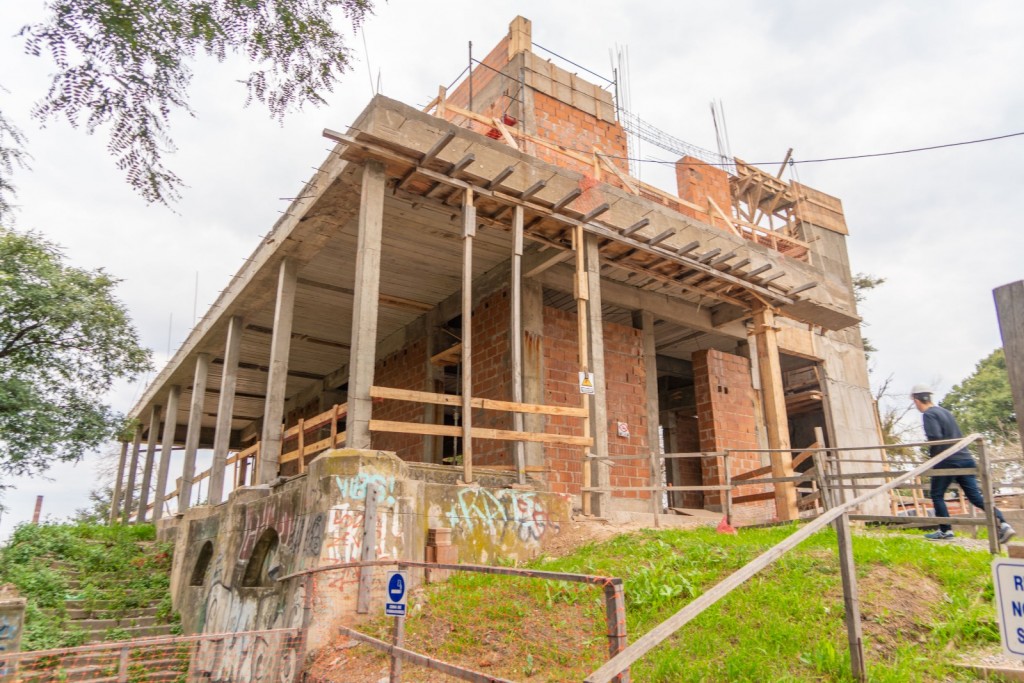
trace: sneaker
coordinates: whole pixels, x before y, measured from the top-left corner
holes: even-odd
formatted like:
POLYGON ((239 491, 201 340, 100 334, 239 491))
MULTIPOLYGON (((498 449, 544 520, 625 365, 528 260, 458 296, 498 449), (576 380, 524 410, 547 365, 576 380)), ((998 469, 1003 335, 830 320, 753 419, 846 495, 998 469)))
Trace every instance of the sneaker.
POLYGON ((930 540, 946 540, 954 538, 955 536, 954 532, 938 530, 924 535, 924 538, 930 540))
POLYGON ((1006 544, 1015 534, 1015 530, 1008 523, 1004 522, 1000 524, 999 535, 998 539, 1000 544, 1006 544))

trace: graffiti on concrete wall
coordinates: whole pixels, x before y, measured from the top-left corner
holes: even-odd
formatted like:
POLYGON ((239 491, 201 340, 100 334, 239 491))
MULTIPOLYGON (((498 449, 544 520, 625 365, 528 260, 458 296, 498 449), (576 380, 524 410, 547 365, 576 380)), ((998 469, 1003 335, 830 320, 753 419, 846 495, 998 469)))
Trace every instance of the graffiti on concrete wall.
POLYGON ((322 548, 325 523, 325 513, 317 513, 309 520, 306 530, 305 553, 310 556, 319 556, 322 548))
POLYGON ((523 542, 538 541, 550 532, 557 534, 560 530, 559 523, 550 519, 541 499, 536 492, 510 489, 491 490, 477 487, 464 487, 459 490, 456 500, 449 508, 445 516, 451 528, 460 530, 465 535, 471 535, 481 529, 491 536, 504 540, 507 535, 513 534, 523 542))
POLYGON ((249 504, 244 511, 244 525, 238 560, 247 561, 252 553, 256 543, 266 528, 273 527, 278 534, 279 542, 296 553, 302 537, 302 520, 297 517, 292 506, 288 504, 282 505, 280 497, 270 500, 249 504))
MULTIPOLYGON (((362 508, 354 508, 347 502, 330 509, 328 519, 326 532, 323 536, 323 558, 335 563, 344 563, 357 561, 361 558, 365 513, 362 508)), ((378 508, 377 517, 377 527, 375 536, 377 545, 377 559, 396 559, 400 557, 401 524, 399 515, 386 509, 378 508)))
POLYGON ((292 683, 297 672, 300 641, 286 633, 238 633, 226 634, 223 638, 205 639, 199 643, 188 680, 206 680, 215 683, 292 683))
POLYGON ((368 488, 374 490, 378 504, 390 507, 396 504, 395 491, 396 481, 393 475, 361 472, 354 476, 343 478, 335 475, 335 483, 342 499, 365 500, 368 488))
MULTIPOLYGON (((19 635, 21 630, 21 614, 2 613, 0 616, 0 655, 7 652, 16 652, 18 649, 19 635)), ((0 677, 8 674, 6 662, 0 658, 0 677)))

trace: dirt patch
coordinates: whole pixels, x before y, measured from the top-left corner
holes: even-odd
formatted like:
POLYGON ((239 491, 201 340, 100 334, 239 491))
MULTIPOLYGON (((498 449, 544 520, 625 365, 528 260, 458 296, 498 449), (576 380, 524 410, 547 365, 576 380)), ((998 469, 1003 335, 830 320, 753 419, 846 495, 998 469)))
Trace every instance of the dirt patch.
POLYGON ((914 572, 911 568, 900 566, 872 565, 866 576, 858 577, 862 628, 866 637, 864 642, 873 652, 883 655, 890 655, 899 647, 910 642, 925 642, 933 624, 935 609, 945 598, 945 594, 937 582, 931 578, 914 572))
MULTIPOLYGON (((583 545, 603 542, 619 535, 653 528, 648 518, 634 521, 615 523, 599 519, 575 518, 561 525, 559 533, 546 535, 542 541, 542 552, 549 557, 560 557, 570 554, 583 545)), ((693 517, 681 515, 673 516, 666 515, 661 519, 662 528, 693 528, 716 525, 719 517, 693 517)))

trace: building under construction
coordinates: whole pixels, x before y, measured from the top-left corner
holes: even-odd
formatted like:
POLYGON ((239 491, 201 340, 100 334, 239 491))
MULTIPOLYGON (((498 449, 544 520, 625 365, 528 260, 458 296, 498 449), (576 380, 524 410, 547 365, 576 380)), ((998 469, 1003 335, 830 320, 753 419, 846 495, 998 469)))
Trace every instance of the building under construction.
MULTIPOLYGON (((286 573, 366 555, 351 529, 371 497, 381 509, 375 556, 486 562, 498 555, 528 553, 573 513, 603 517, 723 509, 725 484, 754 470, 789 478, 800 450, 813 445, 862 447, 880 442, 847 257, 846 225, 839 199, 746 163, 685 156, 676 163, 677 193, 655 188, 630 175, 627 134, 612 94, 532 52, 530 21, 518 17, 498 45, 451 92, 442 88, 424 110, 377 95, 348 130, 325 131, 335 148, 132 410, 140 426, 125 450, 126 495, 115 498, 119 516, 161 520, 162 534, 177 536, 175 599, 189 630, 224 629, 245 599, 236 588, 261 585, 263 570, 276 563, 286 573), (194 469, 198 449, 214 451, 210 471, 194 469), (170 472, 170 451, 184 446, 184 471, 170 472), (451 547, 436 542, 438 529, 451 529, 451 547), (198 481, 208 493, 199 506, 194 493, 198 481)), ((740 490, 730 510, 734 524, 795 519, 808 495, 789 482, 740 490)), ((280 624, 290 597, 273 607, 257 604, 244 619, 252 628, 280 624)))

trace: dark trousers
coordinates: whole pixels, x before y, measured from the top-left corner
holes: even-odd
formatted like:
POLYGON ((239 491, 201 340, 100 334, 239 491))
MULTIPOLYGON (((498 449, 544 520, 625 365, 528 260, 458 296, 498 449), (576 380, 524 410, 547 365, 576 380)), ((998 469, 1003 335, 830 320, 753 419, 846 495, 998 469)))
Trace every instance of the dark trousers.
MULTIPOLYGON (((955 481, 971 504, 980 510, 985 511, 984 500, 975 475, 961 475, 937 476, 931 477, 930 495, 934 508, 936 517, 950 517, 945 501, 945 494, 949 486, 955 481)), ((941 463, 936 469, 976 468, 976 464, 973 459, 941 463)), ((1000 523, 1005 521, 1001 512, 997 508, 993 510, 1000 523)), ((951 527, 947 524, 941 524, 939 528, 943 531, 950 531, 951 527)))

